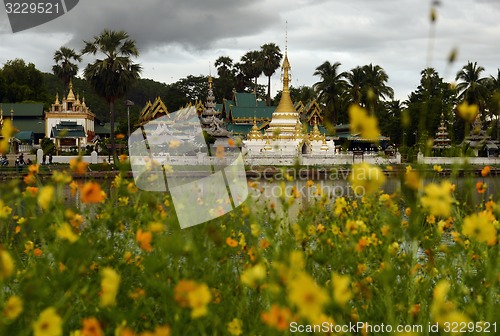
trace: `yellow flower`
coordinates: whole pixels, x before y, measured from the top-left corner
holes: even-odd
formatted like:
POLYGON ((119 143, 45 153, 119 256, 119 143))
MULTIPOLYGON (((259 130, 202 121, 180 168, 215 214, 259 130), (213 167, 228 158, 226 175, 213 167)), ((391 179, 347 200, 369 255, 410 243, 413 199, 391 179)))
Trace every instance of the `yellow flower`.
POLYGON ((325 289, 317 285, 313 279, 307 274, 301 271, 295 278, 290 281, 288 288, 288 298, 290 302, 297 307, 299 315, 313 322, 323 311, 323 306, 329 302, 329 297, 325 289))
POLYGON ((433 319, 436 322, 440 325, 443 326, 444 323, 450 323, 457 322, 459 326, 461 322, 469 323, 470 319, 466 315, 456 310, 455 304, 447 299, 447 296, 450 289, 450 283, 446 280, 440 280, 436 285, 433 292, 433 300, 430 308, 430 312, 433 319))
POLYGON ((465 100, 464 102, 463 102, 457 106, 457 110, 460 117, 466 121, 471 122, 473 122, 479 112, 479 108, 478 105, 474 104, 469 105, 465 100))
POLYGON ((38 199, 38 203, 43 210, 47 210, 49 207, 54 195, 55 189, 52 185, 46 185, 39 190, 38 199))
POLYGON ((2 140, 0 140, 0 154, 5 154, 9 152, 10 143, 9 143, 12 136, 16 131, 16 129, 14 128, 10 119, 5 119, 2 126, 0 134, 1 134, 2 138, 2 140))
POLYGON ((33 324, 34 336, 57 336, 62 335, 62 320, 53 307, 50 307, 42 311, 37 321, 33 324))
POLYGON ((439 165, 434 165, 433 168, 433 170, 439 173, 443 171, 443 168, 439 165))
POLYGON ((2 199, 0 199, 0 218, 6 219, 7 218, 8 218, 12 211, 12 208, 8 207, 10 206, 5 205, 2 199))
POLYGON ((352 293, 350 289, 350 277, 347 275, 339 275, 335 273, 332 275, 333 295, 334 299, 339 305, 343 307, 352 297, 352 293))
POLYGON ((473 214, 466 217, 464 219, 462 230, 462 234, 466 236, 479 242, 483 242, 493 246, 496 242, 497 231, 493 223, 490 219, 487 213, 483 211, 477 214, 473 214))
POLYGON ((212 301, 212 295, 210 290, 206 284, 198 284, 193 291, 188 293, 188 298, 189 306, 192 308, 191 315, 192 318, 198 318, 207 315, 207 305, 212 301))
POLYGON ((334 205, 335 207, 334 212, 335 216, 337 216, 341 215, 343 211, 347 208, 347 203, 344 197, 338 197, 335 199, 335 203, 334 205))
POLYGON ((242 283, 250 287, 254 288, 257 284, 259 281, 263 280, 266 276, 266 270, 265 266, 261 264, 258 264, 253 267, 247 269, 242 273, 241 278, 242 283))
POLYGON ((69 224, 65 223, 63 223, 56 231, 57 236, 62 239, 65 239, 72 243, 76 242, 78 239, 78 235, 74 233, 72 229, 69 224))
POLYGON ((109 267, 107 267, 102 270, 101 289, 101 298, 100 303, 101 307, 112 306, 116 304, 116 296, 118 292, 120 281, 120 277, 116 271, 109 267))
POLYGON ((227 324, 227 328, 230 335, 237 336, 241 335, 243 333, 242 329, 243 323, 240 319, 236 318, 235 317, 232 321, 227 324))
POLYGON ((3 311, 3 315, 8 319, 13 320, 15 319, 22 313, 23 309, 23 301, 18 296, 14 295, 10 297, 7 301, 3 311))
POLYGON ((13 262, 12 258, 8 252, 0 249, 0 281, 9 277, 14 273, 15 267, 14 260, 13 262))
POLYGON ((72 177, 67 174, 66 171, 58 172, 60 171, 54 171, 52 175, 52 180, 57 184, 68 184, 72 181, 72 177))
POLYGON ((83 161, 81 157, 77 157, 79 158, 74 158, 70 160, 70 170, 76 174, 78 175, 82 175, 86 173, 87 172, 89 163, 83 161))
POLYGON ((421 196, 421 203, 425 210, 429 212, 429 214, 436 216, 448 217, 451 213, 451 206, 454 200, 451 195, 452 185, 449 181, 444 181, 439 185, 432 183, 425 186, 424 190, 425 196, 421 196))
POLYGON ((251 229, 251 232, 252 236, 257 237, 261 234, 261 229, 259 224, 255 224, 255 223, 250 225, 251 229))
POLYGON ((374 193, 379 190, 381 186, 385 183, 386 178, 383 172, 379 167, 371 165, 365 162, 361 163, 353 164, 350 179, 353 191, 358 195, 369 195, 374 193))
POLYGON ((351 133, 356 134, 360 134, 361 138, 373 141, 378 141, 380 134, 378 126, 378 121, 376 117, 369 115, 365 109, 356 104, 352 104, 349 108, 350 127, 351 133))
POLYGON ((405 174, 405 185, 409 188, 413 190, 418 190, 421 182, 419 173, 416 171, 410 169, 409 171, 408 168, 405 174))

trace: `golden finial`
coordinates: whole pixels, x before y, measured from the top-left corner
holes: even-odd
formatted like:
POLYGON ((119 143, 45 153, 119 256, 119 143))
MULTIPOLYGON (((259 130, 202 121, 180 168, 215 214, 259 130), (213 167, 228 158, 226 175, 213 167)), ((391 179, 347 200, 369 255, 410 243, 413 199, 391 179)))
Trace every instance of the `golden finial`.
POLYGON ((75 96, 73 92, 73 88, 72 79, 70 79, 69 86, 69 92, 67 98, 68 101, 73 101, 75 100, 75 96))
POLYGON ((55 105, 59 105, 60 104, 59 100, 59 96, 57 91, 56 93, 56 97, 54 105, 55 103, 55 105))
POLYGON ((285 26, 285 53, 287 53, 288 38, 287 29, 288 22, 286 19, 285 26))

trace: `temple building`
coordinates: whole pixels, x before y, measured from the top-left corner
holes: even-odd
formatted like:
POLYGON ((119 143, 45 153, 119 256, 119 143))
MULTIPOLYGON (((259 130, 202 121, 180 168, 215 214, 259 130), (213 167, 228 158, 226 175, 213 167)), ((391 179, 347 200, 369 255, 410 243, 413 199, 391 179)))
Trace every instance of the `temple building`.
POLYGON ((257 96, 255 92, 249 93, 238 93, 233 90, 233 98, 230 100, 224 99, 222 107, 222 115, 225 119, 228 130, 232 132, 234 136, 239 136, 242 138, 246 138, 249 133, 253 128, 255 122, 257 129, 262 132, 270 123, 275 107, 273 106, 266 106, 265 101, 257 99, 257 96))
POLYGON ((483 157, 494 157, 499 155, 500 149, 500 142, 497 140, 492 140, 491 137, 483 128, 481 120, 481 116, 482 115, 478 114, 475 119, 469 134, 464 140, 469 146, 473 151, 476 156, 483 157))
POLYGON ((443 150, 445 150, 451 148, 451 140, 449 139, 449 135, 445 122, 444 114, 442 112, 441 115, 440 126, 439 126, 435 136, 432 149, 434 153, 432 153, 436 156, 439 156, 443 154, 443 150))
POLYGON ((201 124, 202 129, 210 136, 217 138, 220 140, 223 138, 227 139, 232 136, 231 132, 227 130, 224 121, 222 117, 222 111, 218 111, 216 108, 215 97, 213 91, 213 83, 212 78, 213 77, 209 76, 208 84, 209 84, 207 99, 204 106, 199 109, 197 109, 201 124))
POLYGON ((245 149, 245 153, 250 156, 256 156, 264 154, 280 155, 320 154, 334 153, 334 146, 332 141, 326 141, 325 135, 320 133, 317 123, 317 118, 314 122, 313 130, 310 135, 305 131, 301 121, 301 117, 290 97, 290 72, 291 68, 286 51, 282 67, 283 89, 280 101, 273 113, 269 125, 265 130, 264 134, 260 133, 256 117, 254 117, 252 128, 248 134, 247 140, 244 141, 245 149))
POLYGON ((55 101, 52 105, 51 110, 45 113, 45 136, 55 141, 56 148, 61 149, 68 149, 75 146, 80 148, 92 143, 95 139, 96 133, 94 128, 95 114, 90 111, 85 102, 85 97, 80 101, 79 95, 75 96, 73 92, 73 86, 70 80, 68 95, 60 101, 57 93, 55 101))

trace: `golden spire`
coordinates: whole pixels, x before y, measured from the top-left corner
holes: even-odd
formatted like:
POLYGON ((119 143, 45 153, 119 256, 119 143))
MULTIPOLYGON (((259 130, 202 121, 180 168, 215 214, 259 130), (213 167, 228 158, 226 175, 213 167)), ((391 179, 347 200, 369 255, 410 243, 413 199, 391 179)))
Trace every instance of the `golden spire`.
POLYGON ((73 101, 75 100, 75 96, 73 92, 73 86, 72 81, 70 78, 69 87, 69 92, 67 98, 68 101, 73 101))
POLYGON ((317 118, 315 116, 314 121, 314 125, 313 130, 310 136, 310 139, 313 140, 321 140, 321 134, 319 130, 317 122, 317 118))
POLYGON ((3 123, 3 109, 1 105, 0 106, 0 127, 3 123))
POLYGON ((53 104, 58 105, 60 104, 58 92, 57 91, 56 95, 55 103, 53 104))
POLYGON ((253 126, 248 137, 249 140, 255 140, 262 139, 263 137, 262 133, 258 130, 258 128, 256 124, 256 118, 254 115, 253 126))
POLYGON ((285 55, 282 67, 283 73, 282 77, 283 79, 283 89, 281 98, 279 103, 275 111, 276 112, 296 112, 292 100, 291 101, 289 86, 291 78, 290 77, 290 69, 291 69, 287 54, 285 51, 285 55))

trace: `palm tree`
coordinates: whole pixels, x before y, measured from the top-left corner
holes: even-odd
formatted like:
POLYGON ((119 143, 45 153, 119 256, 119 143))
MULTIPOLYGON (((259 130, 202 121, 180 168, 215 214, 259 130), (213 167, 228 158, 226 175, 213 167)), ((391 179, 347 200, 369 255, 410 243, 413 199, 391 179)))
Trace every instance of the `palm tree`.
POLYGON ((363 69, 359 66, 358 66, 350 70, 345 76, 347 80, 347 94, 353 103, 361 104, 363 96, 363 90, 365 86, 364 81, 365 83, 365 75, 363 69))
POLYGON ((481 78, 481 73, 485 70, 483 66, 478 66, 476 61, 473 63, 469 61, 457 74, 455 80, 460 81, 456 86, 458 94, 458 98, 461 100, 466 100, 470 104, 477 104, 479 107, 481 112, 483 111, 487 100, 489 91, 488 88, 488 83, 490 79, 486 77, 481 78))
POLYGON ((500 69, 497 69, 497 76, 490 75, 489 81, 489 85, 490 97, 488 103, 488 109, 491 116, 495 116, 497 120, 496 123, 496 139, 500 139, 500 69))
POLYGON ((102 96, 109 103, 110 111, 110 129, 111 153, 116 163, 116 151, 114 131, 115 113, 114 108, 114 104, 116 100, 124 95, 132 82, 139 78, 142 70, 141 66, 132 62, 131 56, 137 57, 139 53, 134 40, 130 39, 128 34, 124 31, 117 31, 105 30, 99 35, 94 37, 93 41, 84 41, 85 45, 81 54, 90 54, 95 55, 99 52, 106 57, 103 59, 97 59, 94 63, 88 64, 84 71, 84 76, 90 83, 98 95, 102 96))
POLYGON ((262 52, 255 50, 254 51, 250 51, 246 53, 241 57, 240 63, 240 68, 242 73, 248 78, 254 80, 255 92, 257 89, 257 80, 263 72, 262 61, 262 52))
POLYGON ((52 68, 53 73, 63 81, 65 87, 67 87, 70 81, 78 72, 79 67, 71 61, 76 61, 81 62, 81 56, 72 49, 65 47, 61 47, 59 50, 55 51, 53 59, 56 63, 52 68))
POLYGON ((230 57, 226 56, 221 56, 216 59, 214 64, 217 70, 219 77, 216 81, 216 85, 215 86, 217 91, 216 96, 220 98, 232 99, 232 91, 236 84, 235 75, 236 71, 233 65, 233 61, 230 57))
POLYGON ((382 98, 385 100, 389 98, 392 99, 394 96, 394 92, 392 88, 386 85, 386 83, 388 80, 388 76, 386 72, 378 65, 372 66, 374 65, 371 64, 363 66, 364 77, 365 75, 364 85, 365 85, 363 90, 364 96, 362 101, 365 105, 369 103, 372 98, 375 104, 382 98), (373 96, 374 97, 370 97, 370 89, 373 96))
POLYGON ((280 66, 281 61, 283 57, 279 47, 273 43, 269 43, 261 46, 262 67, 264 75, 268 77, 267 96, 267 105, 270 105, 271 101, 271 77, 276 71, 280 66))
POLYGON ((219 77, 225 77, 233 75, 233 61, 230 57, 226 56, 221 56, 216 59, 216 60, 214 64, 217 70, 219 77))
POLYGON ((335 125, 339 119, 341 99, 341 97, 347 87, 347 84, 345 80, 346 74, 345 72, 339 72, 339 68, 342 63, 337 62, 332 64, 328 61, 326 61, 316 68, 313 74, 315 76, 320 76, 321 80, 313 84, 313 88, 318 94, 318 99, 321 103, 325 104, 327 113, 330 115, 332 122, 335 125))

